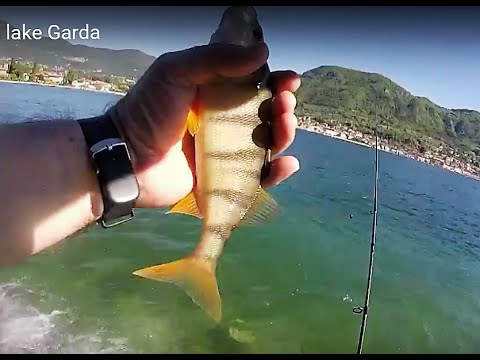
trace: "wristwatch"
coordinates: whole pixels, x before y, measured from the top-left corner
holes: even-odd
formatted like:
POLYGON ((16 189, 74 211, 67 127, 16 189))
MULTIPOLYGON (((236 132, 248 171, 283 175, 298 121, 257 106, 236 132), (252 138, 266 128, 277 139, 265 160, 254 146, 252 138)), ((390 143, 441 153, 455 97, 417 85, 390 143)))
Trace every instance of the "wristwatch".
POLYGON ((106 229, 133 219, 134 215, 133 207, 140 194, 139 185, 133 169, 131 158, 127 144, 121 137, 117 129, 108 115, 105 114, 101 116, 77 120, 80 126, 89 149, 90 154, 96 173, 102 195, 104 210, 102 215, 98 222, 106 229))

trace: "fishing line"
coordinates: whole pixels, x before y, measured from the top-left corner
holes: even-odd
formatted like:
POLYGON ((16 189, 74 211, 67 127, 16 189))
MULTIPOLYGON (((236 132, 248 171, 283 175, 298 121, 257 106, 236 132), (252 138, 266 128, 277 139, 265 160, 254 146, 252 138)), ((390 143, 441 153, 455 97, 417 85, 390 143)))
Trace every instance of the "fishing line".
POLYGON ((378 131, 377 133, 378 125, 378 116, 377 112, 378 104, 378 95, 376 96, 375 117, 375 126, 374 130, 375 138, 375 167, 374 190, 373 212, 371 237, 370 256, 366 291, 364 305, 363 307, 354 307, 353 312, 358 314, 363 313, 362 322, 358 341, 357 354, 361 354, 362 353, 369 308, 370 298, 372 283, 372 279, 374 259, 376 239, 377 217, 377 205, 378 183, 378 131))

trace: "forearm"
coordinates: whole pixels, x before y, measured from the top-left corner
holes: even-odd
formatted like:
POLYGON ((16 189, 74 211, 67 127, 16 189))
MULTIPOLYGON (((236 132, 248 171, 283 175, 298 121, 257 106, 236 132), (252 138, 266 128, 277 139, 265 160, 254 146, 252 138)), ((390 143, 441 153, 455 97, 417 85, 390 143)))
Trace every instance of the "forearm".
POLYGON ((100 192, 95 174, 91 165, 82 132, 76 121, 60 120, 6 125, 0 126, 0 266, 17 263, 27 256, 37 253, 80 230, 100 217, 103 209, 100 192))

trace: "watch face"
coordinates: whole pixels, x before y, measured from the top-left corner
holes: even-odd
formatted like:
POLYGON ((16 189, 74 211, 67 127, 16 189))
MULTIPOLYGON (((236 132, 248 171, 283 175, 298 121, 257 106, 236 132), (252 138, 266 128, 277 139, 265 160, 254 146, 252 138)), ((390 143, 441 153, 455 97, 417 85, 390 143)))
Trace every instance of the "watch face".
POLYGON ((134 176, 126 174, 126 175, 117 179, 111 181, 110 183, 106 184, 106 195, 110 198, 112 202, 116 203, 120 203, 129 202, 134 200, 138 198, 139 194, 138 184, 136 179, 134 176))
POLYGON ((118 145, 100 152, 95 155, 95 161, 97 162, 99 170, 99 176, 106 196, 114 203, 123 203, 132 201, 138 198, 139 194, 139 186, 133 170, 131 162, 127 152, 127 148, 123 145, 118 145))

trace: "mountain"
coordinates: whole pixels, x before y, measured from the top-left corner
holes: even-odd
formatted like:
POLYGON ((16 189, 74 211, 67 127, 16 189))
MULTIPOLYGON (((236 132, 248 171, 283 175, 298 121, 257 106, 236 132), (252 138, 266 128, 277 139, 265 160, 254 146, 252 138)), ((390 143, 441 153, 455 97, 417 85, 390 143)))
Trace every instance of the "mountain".
POLYGON ((376 108, 379 124, 379 134, 384 138, 418 148, 428 146, 437 146, 441 143, 446 143, 463 151, 473 152, 480 157, 480 113, 474 110, 462 109, 447 109, 436 104, 424 97, 415 96, 391 80, 379 74, 364 72, 336 66, 322 66, 302 73, 302 85, 298 92, 298 115, 309 115, 315 121, 343 124, 365 132, 370 132, 374 122, 376 108))
POLYGON ((63 39, 54 40, 44 36, 41 40, 7 40, 5 35, 7 23, 0 20, 0 57, 13 57, 17 59, 35 61, 38 63, 51 66, 61 66, 78 70, 93 71, 101 69, 102 73, 112 75, 121 75, 131 77, 139 77, 151 65, 155 58, 140 51, 132 49, 116 50, 79 45, 74 45, 63 39))

